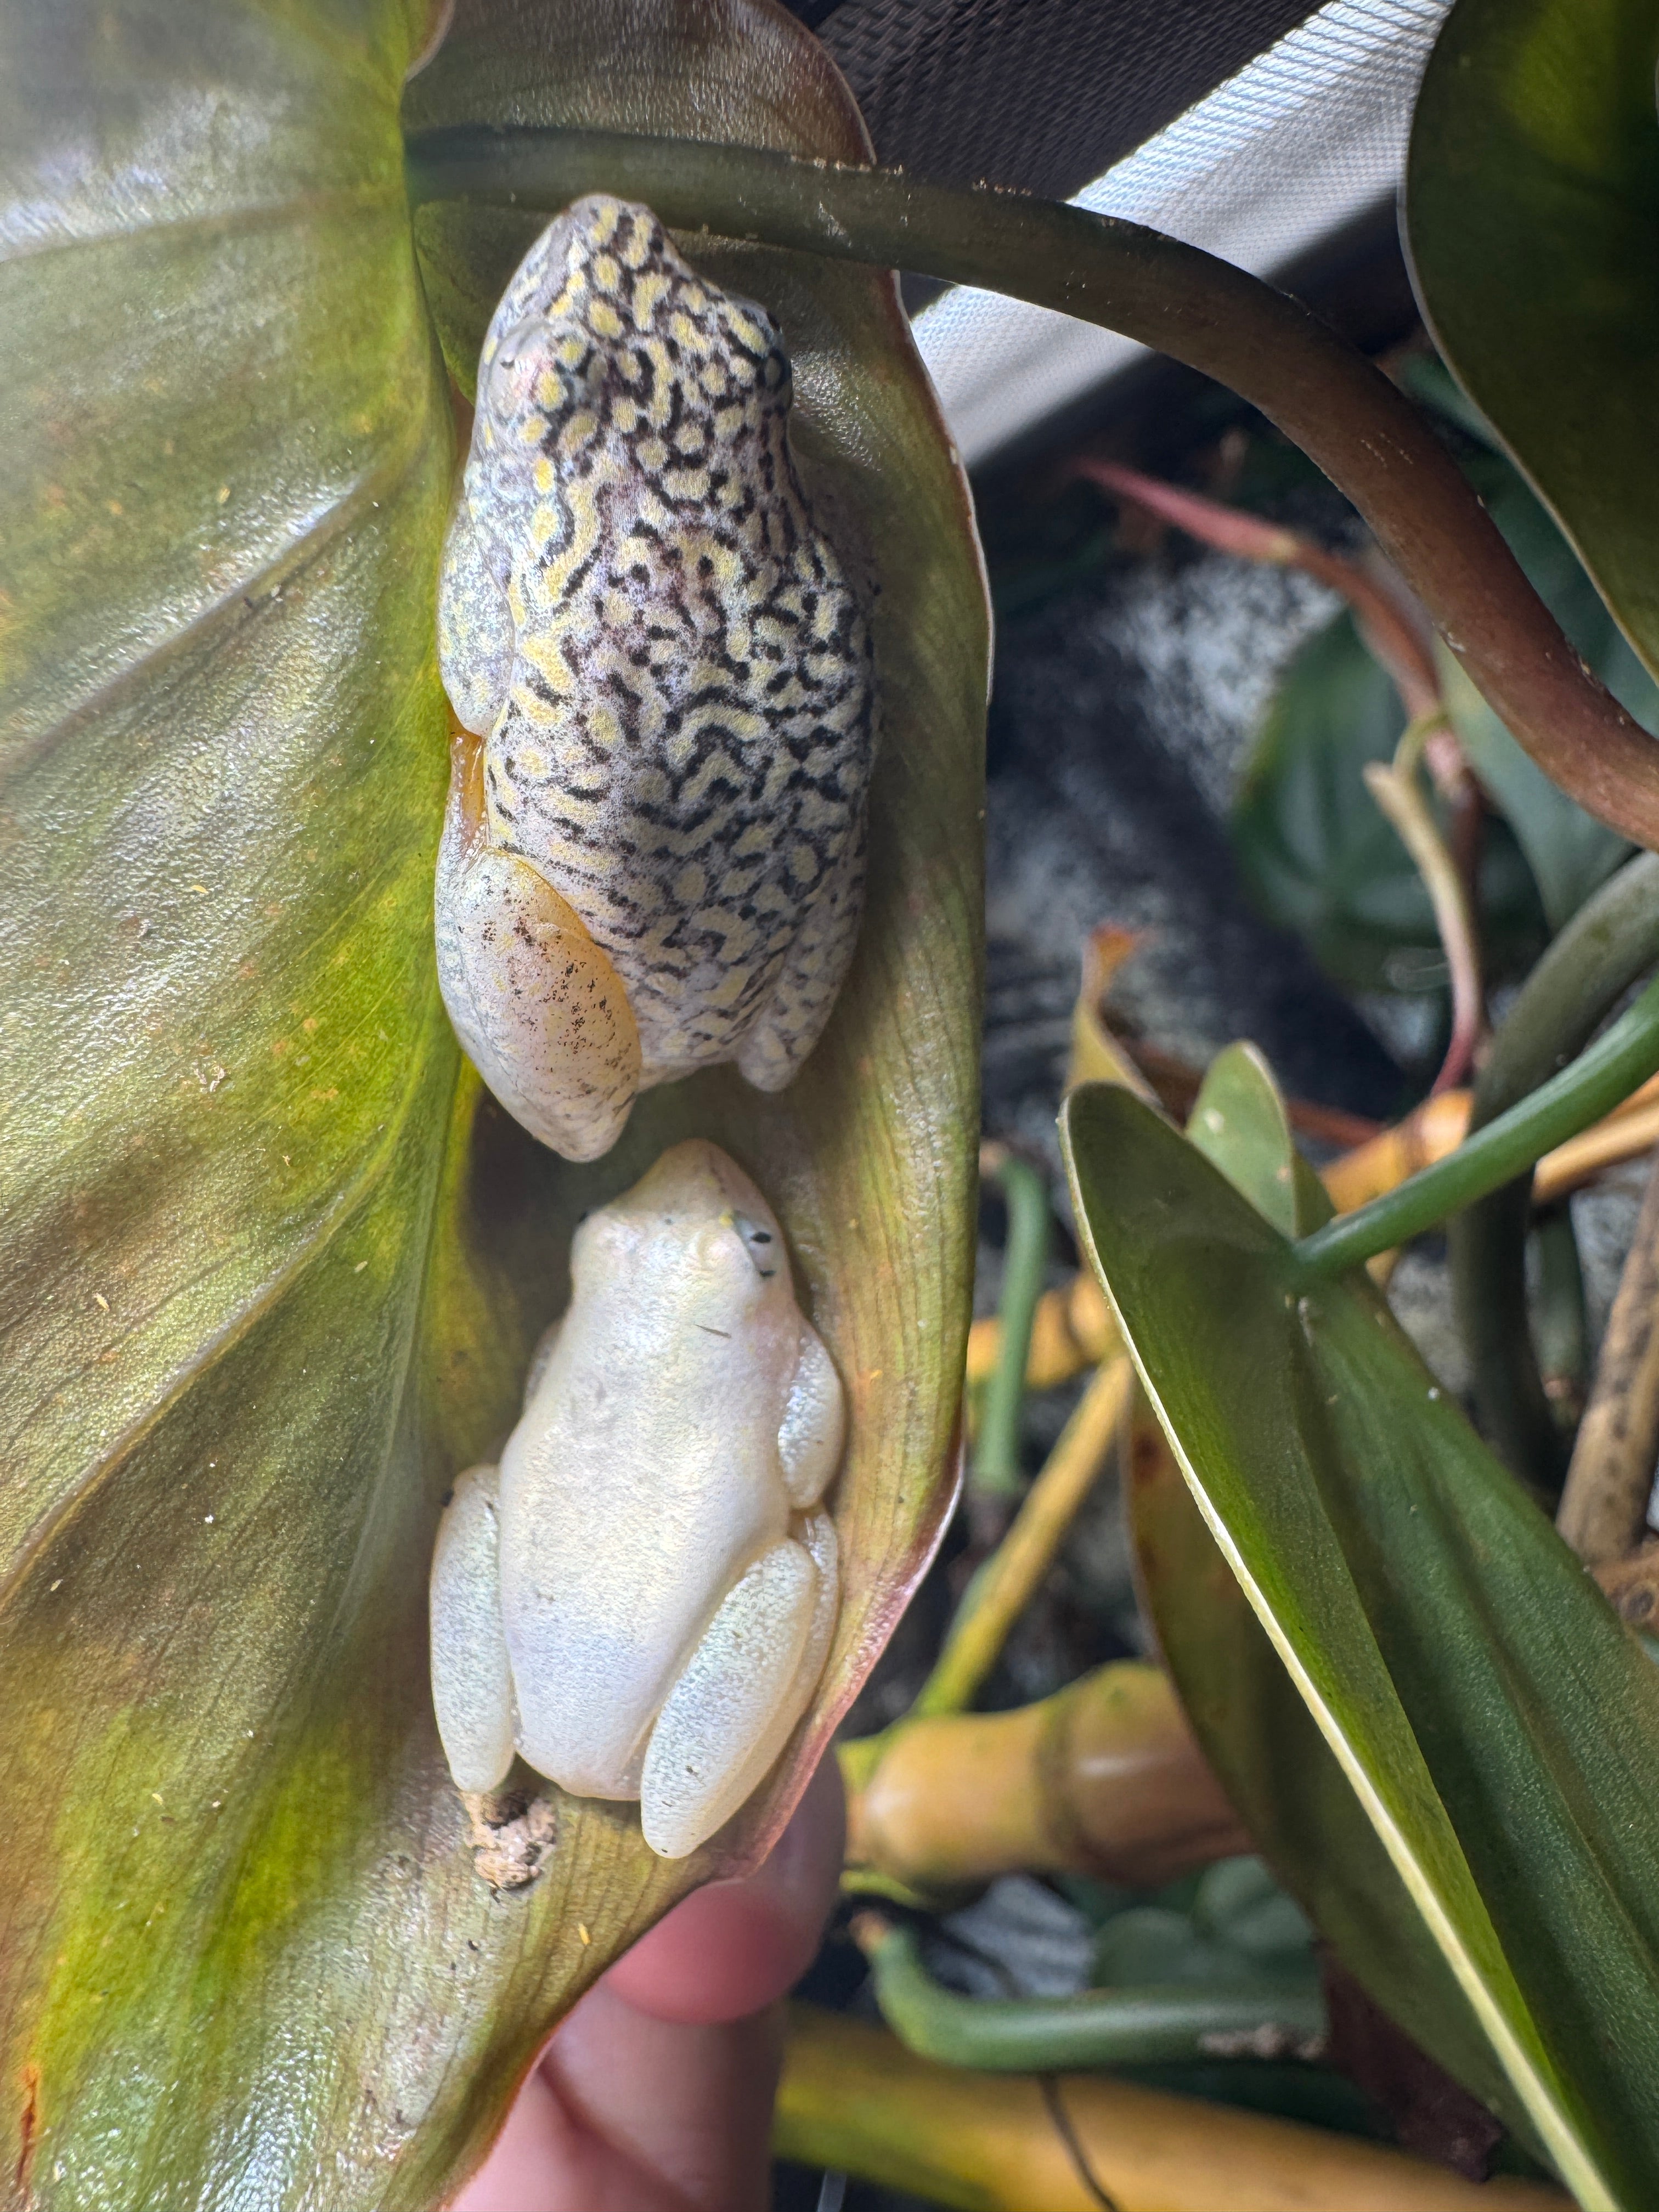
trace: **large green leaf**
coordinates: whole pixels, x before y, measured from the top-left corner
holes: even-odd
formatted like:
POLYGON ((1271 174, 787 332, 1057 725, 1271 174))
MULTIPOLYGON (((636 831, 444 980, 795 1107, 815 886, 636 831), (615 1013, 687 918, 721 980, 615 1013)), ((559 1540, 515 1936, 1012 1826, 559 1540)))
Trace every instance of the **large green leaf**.
POLYGON ((1537 2133, 1587 2212, 1652 2203, 1659 2179, 1659 1869, 1653 1808, 1659 1801, 1659 1676, 1549 1526, 1476 1438, 1366 1284, 1304 1279, 1286 1240, 1205 1159, 1138 1101, 1100 1085, 1073 1093, 1062 1116, 1079 1220, 1143 1378, 1206 1521, 1462 1988, 1537 2133))
POLYGON ((1646 0, 1457 0, 1432 55, 1415 113, 1408 165, 1406 221, 1419 298, 1442 354, 1560 524, 1641 659, 1659 675, 1659 565, 1654 559, 1654 515, 1659 512, 1659 441, 1655 435, 1659 370, 1659 294, 1652 272, 1659 231, 1659 131, 1653 97, 1659 18, 1646 0))
MULTIPOLYGON (((1426 355, 1408 364, 1405 380, 1413 393, 1455 422, 1476 444, 1464 459, 1465 471, 1530 582, 1560 623, 1566 639, 1624 707, 1650 731, 1659 727, 1659 690, 1632 652, 1558 525, 1504 453, 1495 433, 1437 360, 1426 355)), ((1448 708, 1466 753, 1514 831, 1535 878, 1551 929, 1559 929, 1597 885, 1630 854, 1630 846, 1558 789, 1515 739, 1438 638, 1434 650, 1448 708)))
MULTIPOLYGON (((798 349, 802 439, 878 566, 884 746, 874 799, 870 907, 854 975, 807 1076, 775 1101, 719 1078, 653 1094, 617 1155, 585 1171, 554 1160, 498 1113, 460 1063, 434 989, 429 897, 447 761, 432 609, 455 449, 432 297, 485 296, 506 272, 459 230, 419 264, 403 192, 399 102, 425 0, 10 0, 0 17, 0 649, 7 1043, 0 1270, 9 1480, 0 1509, 0 1678, 6 1682, 0 2169, 35 2207, 430 2205, 478 2155, 539 2038, 580 1988, 690 1883, 750 1860, 775 1831, 933 1542, 946 1497, 971 1261, 985 604, 965 494, 887 277, 752 257, 744 270, 798 349), (477 1873, 430 1718, 424 1636, 425 1568, 443 1489, 508 1425, 531 1342, 564 1300, 569 1224, 686 1133, 727 1144, 778 1206, 811 1309, 848 1382, 854 1436, 836 1499, 849 1600, 816 1707, 760 1800, 696 1860, 669 1867, 644 1850, 632 1809, 556 1801, 556 1844, 538 1880, 495 1895, 477 1873)), ((862 146, 857 118, 816 45, 765 0, 611 10, 505 4, 464 15, 422 87, 428 112, 489 117, 477 56, 592 121, 634 88, 660 126, 840 154, 862 146)))

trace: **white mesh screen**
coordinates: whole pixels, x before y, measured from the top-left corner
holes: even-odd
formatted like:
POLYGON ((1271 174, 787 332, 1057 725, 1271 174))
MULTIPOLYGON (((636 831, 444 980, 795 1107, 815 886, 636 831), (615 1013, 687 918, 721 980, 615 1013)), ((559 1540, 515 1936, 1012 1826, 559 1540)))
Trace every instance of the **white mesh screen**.
MULTIPOLYGON (((1417 83, 1450 0, 1330 0, 1330 3, 1076 196, 1073 204, 1150 225, 1261 275, 1271 274, 1397 188, 1417 83)), ((958 445, 969 465, 1137 359, 1143 349, 1112 333, 997 295, 962 287, 947 293, 918 316, 915 330, 958 445)))

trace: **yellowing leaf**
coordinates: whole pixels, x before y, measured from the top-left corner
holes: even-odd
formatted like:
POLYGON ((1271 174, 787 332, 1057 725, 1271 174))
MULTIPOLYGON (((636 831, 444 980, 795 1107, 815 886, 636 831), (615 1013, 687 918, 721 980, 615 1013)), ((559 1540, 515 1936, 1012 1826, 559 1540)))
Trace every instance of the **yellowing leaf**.
MULTIPOLYGON (((769 1101, 722 1077, 651 1096, 613 1158, 574 1171, 504 1120, 460 1062, 434 988, 429 901, 447 757, 433 635, 437 560, 455 457, 439 331, 453 335, 441 277, 489 302, 507 271, 472 239, 417 262, 403 187, 399 100, 426 12, 391 0, 72 0, 0 18, 0 766, 6 1029, 0 1279, 8 1481, 0 1510, 0 1675, 6 1684, 0 2165, 36 2206, 430 2206, 481 2153, 513 2083, 563 2005, 686 1886, 763 1849, 929 1552, 947 1498, 968 1298, 976 1133, 980 772, 987 617, 965 493, 885 279, 751 258, 742 280, 781 316, 800 364, 802 438, 877 560, 886 738, 873 804, 872 897, 857 963, 827 1039, 795 1090, 769 1101), (836 1496, 848 1601, 816 1711, 757 1804, 696 1861, 670 1867, 644 1850, 633 1808, 556 1802, 555 1843, 538 1880, 495 1896, 480 1876, 431 1721, 424 1586, 439 1500, 459 1467, 495 1449, 512 1419, 532 1341, 564 1300, 568 1226, 677 1136, 712 1135, 755 1173, 785 1223, 800 1285, 849 1385, 855 1437, 836 1496)), ((492 112, 472 66, 483 46, 525 90, 555 76, 571 113, 598 120, 632 68, 648 75, 656 127, 703 134, 787 126, 803 150, 840 150, 859 126, 814 43, 770 9, 636 9, 621 63, 574 5, 465 13, 418 92, 471 120, 492 112)))

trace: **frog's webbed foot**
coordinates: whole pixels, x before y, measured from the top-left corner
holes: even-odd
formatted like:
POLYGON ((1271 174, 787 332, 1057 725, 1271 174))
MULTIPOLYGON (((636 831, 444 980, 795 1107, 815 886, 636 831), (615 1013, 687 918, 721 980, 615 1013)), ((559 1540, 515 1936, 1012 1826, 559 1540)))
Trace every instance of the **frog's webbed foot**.
POLYGON ((819 1039, 850 963, 862 915, 866 866, 866 831, 861 821, 843 853, 828 871, 805 912, 771 994, 735 1057, 739 1072, 754 1087, 770 1093, 787 1086, 819 1039))
POLYGON ((621 979, 574 910, 530 863, 490 846, 480 801, 480 745, 470 738, 458 744, 435 884, 437 966, 444 1000, 460 1042, 491 1091, 516 1121, 562 1156, 578 1162, 599 1158, 611 1147, 626 1121, 639 1085, 641 1052, 637 1028, 621 979))
POLYGON ((738 1810, 774 1764, 812 1694, 828 1654, 839 1602, 836 1540, 829 1516, 819 1512, 800 1524, 799 1540, 786 1539, 755 1561, 730 1591, 692 1652, 656 1720, 646 1753, 640 1790, 645 1840, 660 1856, 682 1857, 692 1851, 738 1810))
POLYGON ((507 1775, 514 1757, 516 1718, 512 1675, 501 1617, 497 1541, 497 1468, 479 1465, 459 1475, 440 1522, 428 1589, 433 1701, 445 1755, 458 1789, 480 1794, 495 1789, 507 1775))

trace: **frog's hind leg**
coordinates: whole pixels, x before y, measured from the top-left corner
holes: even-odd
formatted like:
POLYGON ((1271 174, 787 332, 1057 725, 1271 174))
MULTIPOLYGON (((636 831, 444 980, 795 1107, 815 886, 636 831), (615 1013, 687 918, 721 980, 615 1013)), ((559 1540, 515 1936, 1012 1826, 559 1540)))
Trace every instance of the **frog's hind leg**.
POLYGON ((740 1073, 755 1087, 769 1093, 787 1087, 819 1039, 850 963, 862 915, 866 866, 866 830, 861 821, 841 856, 830 866, 805 915, 772 990, 735 1057, 740 1073))
POLYGON ((438 862, 435 892, 437 966, 442 994, 459 1038, 492 1092, 529 1132, 568 1159, 591 1160, 608 1151, 622 1130, 638 1088, 641 1062, 639 1033, 620 977, 570 906, 528 861, 491 847, 482 807, 481 745, 476 738, 458 732, 450 797, 438 862))
POLYGON ((640 1800, 645 1840, 658 1855, 673 1859, 690 1853, 739 1808, 775 1762, 812 1694, 827 1656, 839 1605, 836 1540, 828 1516, 816 1513, 801 1523, 799 1539, 786 1539, 754 1562, 727 1595, 685 1665, 656 1721, 644 1759, 640 1800))
POLYGON ((429 1583, 431 1674, 434 1705, 445 1755, 457 1787, 470 1793, 493 1790, 505 1778, 514 1759, 516 1719, 514 1689, 500 1603, 496 1501, 497 1468, 481 1465, 460 1475, 440 1522, 429 1583))

